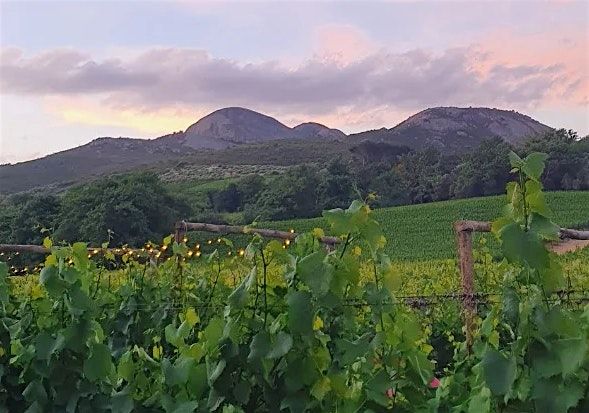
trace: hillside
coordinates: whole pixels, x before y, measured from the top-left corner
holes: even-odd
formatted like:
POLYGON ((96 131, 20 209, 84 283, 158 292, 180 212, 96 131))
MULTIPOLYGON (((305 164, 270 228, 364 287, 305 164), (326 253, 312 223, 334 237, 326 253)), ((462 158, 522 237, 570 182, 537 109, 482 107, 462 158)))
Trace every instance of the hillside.
POLYGON ((438 107, 427 109, 414 115, 392 128, 364 132, 349 136, 354 140, 362 140, 381 141, 391 144, 410 147, 416 149, 428 147, 435 147, 443 151, 454 151, 463 152, 477 147, 484 138, 499 137, 512 144, 517 145, 529 137, 550 131, 551 128, 527 116, 514 111, 485 108, 438 107))

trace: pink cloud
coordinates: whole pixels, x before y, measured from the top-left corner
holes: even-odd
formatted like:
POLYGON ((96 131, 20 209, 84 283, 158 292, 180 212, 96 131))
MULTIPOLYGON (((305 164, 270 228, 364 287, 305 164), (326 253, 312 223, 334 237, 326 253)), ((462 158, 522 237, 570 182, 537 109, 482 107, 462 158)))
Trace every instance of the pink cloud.
POLYGON ((314 54, 319 58, 345 65, 362 59, 377 51, 377 44, 372 40, 361 30, 351 25, 325 25, 317 28, 314 33, 314 54))
POLYGON ((524 35, 516 35, 510 31, 496 31, 481 41, 478 46, 479 52, 478 57, 473 60, 473 68, 483 76, 488 76, 496 68, 533 67, 552 68, 551 82, 547 87, 545 98, 539 104, 553 104, 557 102, 567 105, 589 104, 589 46, 587 30, 582 28, 560 28, 524 35))

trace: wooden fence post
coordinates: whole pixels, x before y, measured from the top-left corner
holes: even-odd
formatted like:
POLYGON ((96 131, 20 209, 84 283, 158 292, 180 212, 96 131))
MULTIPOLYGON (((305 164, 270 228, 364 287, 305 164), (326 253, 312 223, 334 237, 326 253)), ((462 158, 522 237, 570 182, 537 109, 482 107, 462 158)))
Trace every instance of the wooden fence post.
POLYGON ((457 240, 459 264, 461 276, 462 298, 462 304, 465 329, 467 348, 470 353, 473 342, 474 319, 476 312, 476 307, 474 299, 474 265, 472 249, 472 228, 466 228, 461 221, 454 224, 457 240))
POLYGON ((184 221, 180 221, 175 224, 175 232, 174 239, 176 243, 180 244, 183 240, 186 234, 186 224, 184 221))

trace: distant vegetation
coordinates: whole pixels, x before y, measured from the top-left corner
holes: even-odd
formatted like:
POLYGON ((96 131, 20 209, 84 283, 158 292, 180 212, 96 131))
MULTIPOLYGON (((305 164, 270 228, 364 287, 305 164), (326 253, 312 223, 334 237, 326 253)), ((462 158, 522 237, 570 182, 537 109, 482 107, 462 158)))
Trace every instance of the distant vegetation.
MULTIPOLYGON (((323 210, 345 206, 358 197, 370 200, 373 207, 386 207, 501 194, 510 179, 508 153, 512 146, 498 138, 483 141, 478 150, 462 155, 446 155, 435 149, 416 151, 379 142, 364 141, 327 162, 287 167, 264 174, 253 174, 213 181, 164 182, 153 172, 134 173, 101 179, 74 188, 61 195, 33 194, 14 195, 3 200, 0 206, 0 240, 4 243, 40 243, 42 239, 41 229, 45 228, 58 240, 70 241, 81 238, 97 245, 108 239, 115 245, 123 244, 138 245, 148 240, 158 239, 170 231, 175 220, 184 219, 221 223, 245 223, 315 217, 323 210)), ((542 180, 547 190, 589 190, 589 139, 579 139, 572 131, 558 130, 528 141, 517 149, 522 156, 535 150, 549 154, 542 180)), ((449 231, 449 221, 460 218, 487 219, 497 215, 499 200, 470 207, 468 203, 456 203, 453 211, 427 208, 407 210, 420 217, 410 223, 403 217, 389 219, 394 225, 409 225, 413 228, 419 228, 419 219, 429 219, 427 225, 438 225, 431 220, 442 219, 443 231, 449 231)), ((576 208, 586 219, 589 214, 589 202, 582 195, 572 195, 561 203, 553 204, 557 208, 576 208)), ((402 253, 404 246, 398 245, 393 249, 402 256, 410 257, 412 252, 402 253)), ((565 213, 556 220, 562 224, 579 222, 568 220, 565 213)), ((441 246, 442 254, 432 253, 431 257, 443 257, 449 249, 441 246)), ((389 220, 378 218, 387 227, 389 220)), ((302 156, 295 151, 293 157, 302 156)))

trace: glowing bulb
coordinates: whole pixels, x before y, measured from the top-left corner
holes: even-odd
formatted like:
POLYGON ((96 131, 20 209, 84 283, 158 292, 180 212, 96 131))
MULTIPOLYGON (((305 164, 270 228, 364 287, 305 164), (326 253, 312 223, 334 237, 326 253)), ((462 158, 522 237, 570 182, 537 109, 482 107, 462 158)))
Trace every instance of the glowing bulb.
POLYGON ((167 245, 163 245, 161 248, 162 251, 165 251, 167 249, 167 245))
POLYGON ((240 251, 239 249, 239 254, 240 256, 244 256, 245 252, 242 248, 240 251))
POLYGON ((288 239, 286 239, 284 243, 286 243, 284 244, 288 246, 290 244, 290 240, 288 239))
POLYGON ((197 253, 196 251, 196 256, 199 257, 201 256, 201 252, 199 250, 197 253))
POLYGON ((291 233, 295 233, 295 230, 291 228, 289 231, 291 233))
POLYGON ((187 254, 190 258, 193 254, 193 251, 188 251, 187 254))

